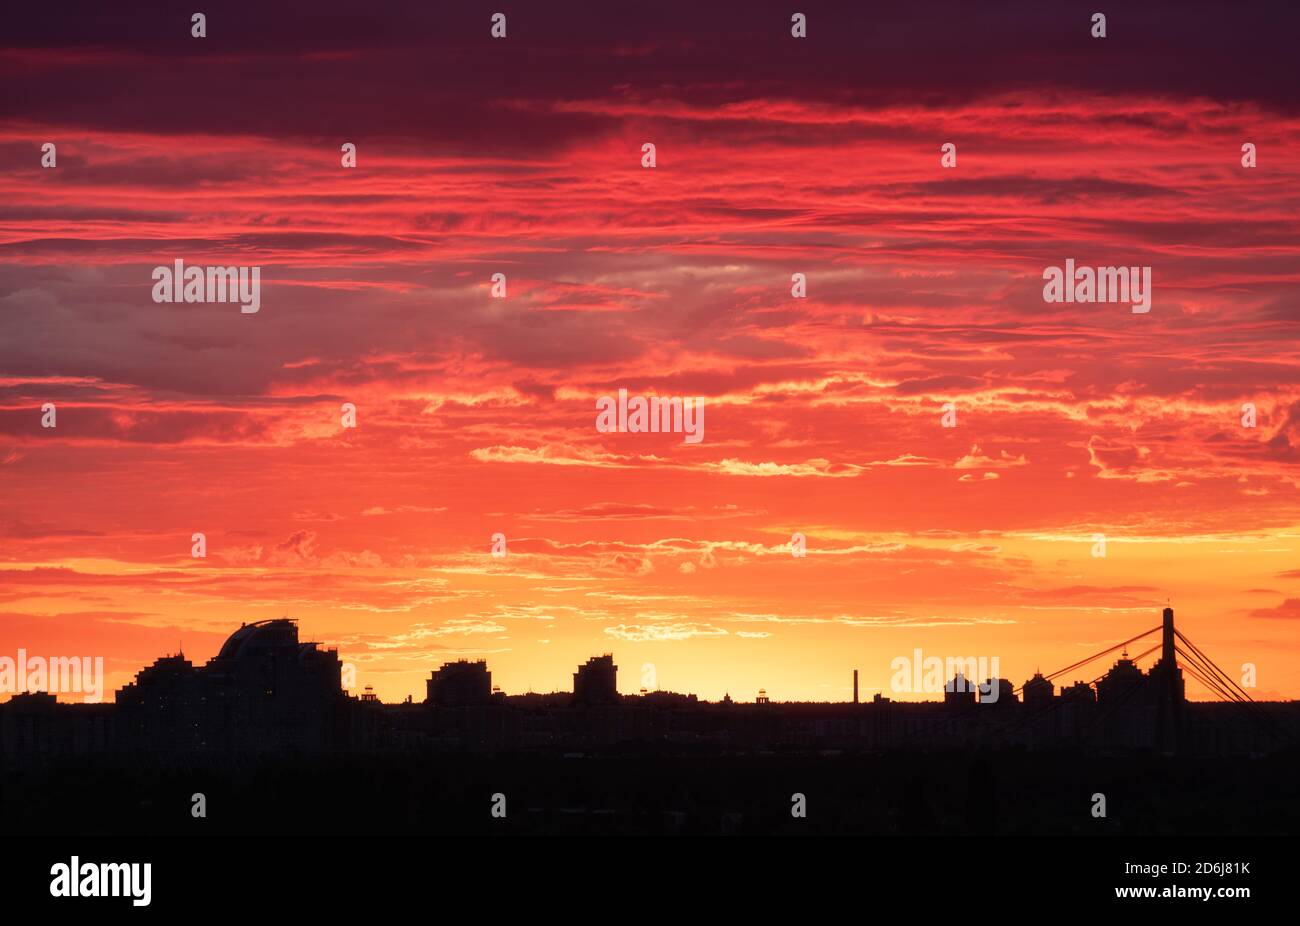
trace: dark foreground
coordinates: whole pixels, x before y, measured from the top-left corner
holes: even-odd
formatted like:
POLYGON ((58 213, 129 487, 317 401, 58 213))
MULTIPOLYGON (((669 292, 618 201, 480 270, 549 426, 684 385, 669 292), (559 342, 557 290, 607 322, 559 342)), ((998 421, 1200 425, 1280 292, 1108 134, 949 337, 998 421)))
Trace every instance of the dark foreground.
POLYGON ((443 835, 678 834, 940 836, 945 835, 1062 836, 1189 835, 1284 836, 1300 832, 1300 750, 1259 758, 1098 757, 1066 752, 1035 753, 1011 750, 995 752, 693 756, 507 754, 492 756, 378 756, 246 759, 192 766, 153 759, 63 760, 39 767, 0 771, 0 829, 13 836, 49 834, 120 836, 197 835, 443 835), (194 816, 198 793, 204 797, 206 816, 194 816))

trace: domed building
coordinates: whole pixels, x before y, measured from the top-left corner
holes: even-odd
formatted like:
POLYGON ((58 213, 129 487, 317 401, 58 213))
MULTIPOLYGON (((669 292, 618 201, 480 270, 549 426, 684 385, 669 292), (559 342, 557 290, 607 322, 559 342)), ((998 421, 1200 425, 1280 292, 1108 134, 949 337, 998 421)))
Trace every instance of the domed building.
POLYGON ((315 642, 299 642, 296 621, 284 618, 241 625, 226 641, 214 659, 196 669, 182 655, 162 657, 118 693, 122 724, 132 746, 150 751, 209 750, 244 752, 316 752, 336 746, 346 728, 347 697, 341 686, 342 666, 336 651, 320 649, 315 642))
POLYGON ((341 692, 342 665, 335 650, 320 650, 315 642, 299 642, 296 621, 283 618, 241 625, 227 640, 217 655, 204 669, 216 679, 230 681, 252 696, 261 695, 268 699, 293 701, 306 697, 325 697, 331 692, 341 692))

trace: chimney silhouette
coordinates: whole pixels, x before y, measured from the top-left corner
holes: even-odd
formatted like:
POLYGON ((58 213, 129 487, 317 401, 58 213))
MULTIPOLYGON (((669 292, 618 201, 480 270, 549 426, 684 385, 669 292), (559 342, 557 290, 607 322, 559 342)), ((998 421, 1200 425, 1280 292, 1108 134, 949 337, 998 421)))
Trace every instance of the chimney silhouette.
POLYGON ((859 701, 858 669, 853 669, 853 703, 858 705, 859 701))

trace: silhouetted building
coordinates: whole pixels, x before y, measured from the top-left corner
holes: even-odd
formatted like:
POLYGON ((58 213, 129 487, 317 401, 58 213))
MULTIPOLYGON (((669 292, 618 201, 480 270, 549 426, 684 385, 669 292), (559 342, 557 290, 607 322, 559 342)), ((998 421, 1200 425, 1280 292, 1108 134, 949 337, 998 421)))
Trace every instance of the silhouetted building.
POLYGON ((1145 685, 1146 677, 1125 652, 1112 668, 1096 683, 1097 703, 1103 706, 1108 706, 1129 700, 1145 685))
POLYGON ((975 684, 969 680, 959 671, 952 680, 948 681, 944 687, 944 704, 951 707, 963 707, 975 704, 976 697, 975 684))
POLYGON ((580 666, 574 675, 573 703, 583 705, 615 704, 620 699, 617 690, 617 668, 610 653, 600 656, 590 658, 585 665, 580 666))
POLYGON ((1052 682, 1036 672, 1033 678, 1025 683, 1022 691, 1023 701, 1027 707, 1039 707, 1049 705, 1054 697, 1055 688, 1052 682))
POLYGON ((979 687, 979 700, 981 704, 994 704, 1005 707, 1019 703, 1014 693, 1015 687, 1011 681, 1006 679, 988 679, 979 687))
POLYGON ((104 753, 112 749, 113 739, 114 705, 106 703, 59 704, 54 695, 43 691, 17 693, 0 707, 0 766, 12 757, 40 761, 61 756, 79 756, 104 753))
POLYGON ((208 744, 204 726, 211 727, 218 698, 211 692, 210 680, 181 654, 161 657, 138 673, 134 682, 126 685, 117 694, 123 734, 133 742, 147 749, 165 751, 203 750, 208 744))
POLYGON ((319 650, 317 643, 299 642, 296 623, 286 618, 243 625, 228 638, 215 658, 197 669, 180 655, 160 658, 119 691, 117 700, 124 739, 136 748, 165 751, 234 751, 315 752, 334 746, 348 723, 343 710, 348 699, 341 686, 342 667, 335 650, 319 650))
POLYGON ((1094 704, 1096 700, 1095 692, 1090 684, 1077 680, 1075 683, 1061 690, 1060 697, 1063 701, 1077 703, 1094 704))
POLYGON ((427 692, 427 703, 432 706, 445 707, 477 706, 492 703, 491 675, 485 661, 460 660, 452 663, 447 663, 432 673, 426 684, 427 692))

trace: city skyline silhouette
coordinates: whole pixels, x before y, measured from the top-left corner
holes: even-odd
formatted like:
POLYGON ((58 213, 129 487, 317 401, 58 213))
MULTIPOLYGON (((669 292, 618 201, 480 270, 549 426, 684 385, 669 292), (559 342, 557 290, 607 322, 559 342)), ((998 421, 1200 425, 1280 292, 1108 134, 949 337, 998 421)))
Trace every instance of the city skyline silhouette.
MULTIPOLYGON (((966 666, 987 665, 990 657, 986 655, 977 657, 945 655, 932 649, 928 654, 919 646, 907 654, 893 657, 889 660, 891 664, 899 660, 907 662, 914 653, 919 660, 922 656, 927 667, 931 662, 945 666, 948 674, 941 682, 934 682, 933 668, 922 669, 920 662, 903 674, 914 674, 918 681, 924 673, 928 680, 926 687, 895 686, 888 688, 860 684, 858 666, 852 669, 852 684, 845 687, 846 692, 851 692, 851 696, 843 699, 822 699, 828 702, 836 700, 850 700, 857 704, 860 692, 887 694, 894 699, 908 700, 909 696, 929 694, 942 696, 949 688, 954 664, 960 669, 966 666)), ((79 694, 77 690, 58 690, 57 686, 30 688, 22 688, 23 675, 20 664, 16 671, 13 665, 15 659, 6 656, 6 688, 1 694, 9 694, 49 690, 71 703, 82 701, 108 700, 103 695, 108 694, 115 696, 120 689, 101 692, 98 699, 79 694), (17 690, 13 690, 16 680, 18 684, 17 690)), ((263 627, 281 628, 292 625, 295 636, 299 633, 299 620, 288 616, 241 624, 231 637, 226 640, 212 659, 222 659, 237 638, 263 627)), ((1187 697, 1186 700, 1222 700, 1224 696, 1221 678, 1225 673, 1210 661, 1213 671, 1208 679, 1198 671, 1194 677, 1193 693, 1201 697, 1187 697)), ((355 681, 357 667, 339 656, 344 666, 340 684, 343 690, 355 697, 364 693, 369 700, 381 700, 370 684, 363 685, 355 681), (349 683, 349 676, 354 680, 349 683)), ((1128 645, 1155 632, 1159 628, 1155 628, 1138 637, 1134 637, 1108 648, 1088 659, 1073 663, 1066 669, 1051 673, 1050 679, 1102 655, 1123 649, 1120 657, 1125 661, 1129 659, 1128 645)), ((441 663, 441 668, 469 665, 484 665, 486 684, 493 693, 506 693, 501 685, 491 686, 491 673, 486 670, 489 660, 481 658, 458 657, 441 663)), ((24 652, 30 663, 39 657, 43 663, 49 663, 52 669, 47 673, 43 668, 39 677, 52 679, 58 675, 52 664, 61 659, 79 659, 89 667, 90 656, 51 656, 47 659, 44 654, 24 652)), ((178 642, 176 650, 162 655, 158 662, 178 659, 185 661, 184 645, 178 642)), ((327 652, 338 656, 338 646, 330 646, 319 641, 303 642, 304 646, 318 647, 323 646, 327 652)), ((729 701, 741 701, 746 700, 738 690, 734 697, 728 687, 723 696, 729 701)), ((1236 689, 1240 696, 1251 698, 1250 693, 1228 678, 1227 684, 1236 689)), ((980 678, 970 681, 971 685, 982 685, 993 677, 986 670, 980 678)), ((651 691, 670 690, 641 684, 638 690, 642 694, 651 691)), ((1151 647, 1134 659, 1134 664, 1140 659, 1153 654, 1157 647, 1151 647)), ((773 700, 764 686, 755 697, 773 700)), ((657 675, 657 666, 648 663, 641 666, 642 670, 649 669, 657 675)), ((606 653, 602 656, 592 656, 590 661, 604 658, 612 660, 612 653, 606 653)), ((1036 668, 1033 674, 1035 680, 1043 677, 1040 669, 1036 668)), ((1000 659, 995 654, 991 657, 993 665, 999 665, 1000 659)), ((1253 681, 1242 680, 1247 688, 1254 688, 1253 681)), ((1022 687, 1013 685, 1015 694, 1021 693, 1022 687)), ((411 701, 413 695, 409 694, 399 700, 411 701)), ((636 694, 638 689, 635 688, 622 694, 636 694)), ((1172 615, 1172 608, 1166 607, 1163 612, 1172 615)), ((1161 657, 1168 659, 1171 652, 1164 652, 1161 657)), ((892 667, 887 674, 898 676, 892 667)), ((618 691, 616 683, 611 687, 616 695, 618 691)), ((973 671, 965 674, 972 677, 977 673, 973 671)), ((1073 679, 1075 683, 1087 681, 1082 679, 1073 679)), ((1043 661, 1037 660, 1035 665, 1040 667, 1043 661)), ((558 693, 562 689, 556 688, 551 693, 558 693)), ((1187 646, 1195 646, 1189 641, 1185 641, 1187 646)), ((533 694, 533 690, 529 688, 526 693, 533 694)), ((793 701, 811 699, 784 699, 793 701)), ((211 660, 198 660, 200 664, 211 660)), ((928 700, 922 696, 915 700, 928 700)), ((1203 672, 1208 667, 1201 665, 1203 672)), ((1252 700, 1267 700, 1256 697, 1252 700)), ((524 694, 520 690, 513 694, 524 694)), ((1203 657, 1199 650, 1194 651, 1203 657)), ((1003 676, 996 676, 1004 681, 1003 676)), ((432 688, 429 692, 432 699, 432 688)))
POLYGON ((509 694, 494 686, 487 661, 455 660, 430 671, 424 700, 385 704, 369 690, 354 696, 343 687, 344 666, 335 650, 299 639, 297 622, 283 618, 240 625, 211 660, 198 666, 180 654, 161 657, 140 671, 111 704, 59 705, 51 695, 28 691, 0 704, 0 755, 17 762, 66 753, 172 753, 197 757, 227 751, 313 754, 388 751, 398 742, 422 742, 435 751, 486 753, 535 748, 633 748, 709 730, 722 737, 700 741, 705 748, 807 746, 810 742, 876 750, 964 746, 977 739, 1026 748, 1106 749, 1157 754, 1263 754, 1294 745, 1300 705, 1259 702, 1176 628, 1173 608, 1164 608, 1160 624, 1049 674, 1036 673, 1020 687, 1004 677, 979 678, 948 662, 939 700, 900 701, 878 694, 860 703, 856 686, 851 702, 777 702, 762 689, 751 703, 727 696, 714 703, 688 693, 642 689, 636 696, 618 693, 618 666, 611 654, 594 656, 578 666, 569 692, 509 694), (1219 695, 1219 702, 1187 702, 1185 674, 1219 695), (1088 682, 1074 676, 1096 671, 1118 651, 1114 664, 1088 682), (1154 636, 1157 643, 1130 657, 1129 647, 1154 636), (1158 656, 1145 672, 1138 663, 1158 651, 1158 656))

